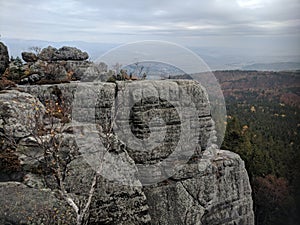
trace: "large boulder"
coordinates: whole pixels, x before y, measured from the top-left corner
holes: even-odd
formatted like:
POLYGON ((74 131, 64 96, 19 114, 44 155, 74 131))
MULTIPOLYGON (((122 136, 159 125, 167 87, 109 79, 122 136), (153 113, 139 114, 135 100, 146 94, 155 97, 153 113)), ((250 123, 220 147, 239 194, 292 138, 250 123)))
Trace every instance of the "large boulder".
POLYGON ((21 55, 22 55, 22 59, 26 62, 36 62, 38 59, 37 55, 31 52, 22 52, 21 55))
POLYGON ((182 225, 188 225, 217 224, 224 225, 235 224, 254 225, 253 203, 251 197, 251 189, 244 163, 237 154, 227 151, 218 150, 218 154, 209 158, 201 160, 197 162, 190 162, 174 176, 160 184, 144 187, 143 190, 146 195, 152 224, 162 224, 169 225, 173 224, 182 225))
POLYGON ((33 132, 37 131, 36 129, 43 124, 43 116, 45 112, 45 108, 43 104, 35 97, 27 93, 14 90, 8 90, 0 92, 0 131, 6 135, 12 138, 17 140, 25 137, 29 135, 33 132))
POLYGON ((21 183, 17 182, 5 182, 0 184, 0 193, 1 191, 0 200, 1 204, 0 211, 0 224, 4 224, 8 225, 15 224, 42 224, 47 225, 70 224, 75 224, 76 222, 74 212, 72 208, 66 204, 66 202, 56 197, 54 193, 50 190, 42 189, 40 190, 31 188, 21 183))
POLYGON ((7 48, 1 41, 0 44, 0 79, 2 75, 5 71, 7 67, 8 69, 9 61, 9 56, 7 48))
POLYGON ((38 58, 44 61, 50 61, 69 60, 85 60, 89 57, 87 53, 80 50, 74 47, 69 47, 65 46, 59 49, 49 46, 50 47, 45 48, 41 51, 38 58))
POLYGON ((76 61, 68 60, 70 61, 66 61, 66 65, 65 66, 66 70, 71 72, 72 74, 72 78, 76 80, 87 81, 85 82, 98 81, 105 81, 108 79, 107 66, 106 64, 102 62, 98 63, 99 64, 89 61, 76 61))
MULTIPOLYGON (((136 179, 135 180, 137 186, 129 186, 123 185, 100 176, 98 179, 98 184, 95 191, 94 200, 91 205, 90 218, 90 224, 94 225, 99 224, 104 224, 127 225, 133 224, 150 225, 150 218, 148 209, 147 200, 141 186, 140 182, 136 179)), ((87 164, 85 160, 80 157, 78 157, 69 164, 68 167, 69 174, 66 178, 66 187, 73 193, 82 197, 86 196, 89 191, 94 172, 89 164, 87 164)), ((120 158, 125 161, 132 164, 134 166, 133 160, 124 152, 120 152, 120 158)))

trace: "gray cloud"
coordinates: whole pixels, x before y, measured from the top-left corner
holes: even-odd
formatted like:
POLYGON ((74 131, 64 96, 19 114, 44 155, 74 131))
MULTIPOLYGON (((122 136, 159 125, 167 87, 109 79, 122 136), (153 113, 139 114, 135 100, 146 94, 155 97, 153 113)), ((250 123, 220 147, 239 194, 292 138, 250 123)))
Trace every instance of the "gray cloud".
MULTIPOLYGON (((40 39, 56 41, 69 40, 75 40, 123 43, 129 41, 144 39, 160 39, 195 44, 199 42, 209 44, 222 43, 226 45, 225 41, 215 41, 220 39, 229 40, 226 38, 231 36, 233 40, 253 37, 253 45, 257 42, 259 37, 266 37, 282 39, 282 47, 286 46, 290 48, 294 47, 299 48, 300 26, 300 0, 213 0, 206 1, 194 0, 142 0, 132 0, 128 1, 118 0, 103 1, 93 0, 80 1, 80 0, 49 1, 31 0, 11 0, 1 2, 0 17, 0 28, 2 37, 33 39, 40 39), (293 43, 285 44, 292 39, 293 43), (209 39, 204 37, 210 37, 211 43, 209 39)), ((232 44, 228 41, 227 45, 232 44)), ((248 42, 244 44, 252 44, 248 42)))

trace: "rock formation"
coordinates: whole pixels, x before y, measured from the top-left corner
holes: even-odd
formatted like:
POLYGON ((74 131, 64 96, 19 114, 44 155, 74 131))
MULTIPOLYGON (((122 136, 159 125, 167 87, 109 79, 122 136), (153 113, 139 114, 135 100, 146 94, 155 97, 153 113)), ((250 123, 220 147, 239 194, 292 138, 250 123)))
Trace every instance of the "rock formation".
POLYGON ((97 64, 87 60, 89 57, 87 53, 80 50, 74 47, 70 47, 64 46, 58 49, 51 46, 49 46, 41 50, 42 51, 36 54, 32 52, 22 52, 22 58, 27 63, 23 66, 24 71, 19 78, 15 79, 17 83, 26 84, 36 84, 59 83, 68 82, 72 80, 80 80, 84 77, 93 80, 98 79, 96 80, 106 81, 108 75, 106 73, 107 67, 104 63, 97 64))
POLYGON ((40 53, 36 54, 31 52, 23 52, 22 57, 26 64, 24 67, 25 71, 25 76, 21 77, 20 81, 22 84, 27 83, 33 84, 38 82, 43 83, 54 83, 67 82, 76 79, 80 79, 83 75, 82 68, 86 69, 94 64, 85 60, 89 57, 87 53, 80 50, 74 47, 67 47, 65 46, 59 49, 49 46, 49 47, 42 49, 40 53))
POLYGON ((20 84, 44 84, 67 83, 71 81, 84 79, 84 81, 106 81, 112 74, 112 72, 107 71, 107 66, 104 62, 96 63, 88 60, 89 57, 87 53, 80 50, 74 47, 70 47, 64 46, 58 49, 50 46, 41 50, 42 51, 36 53, 30 52, 22 52, 22 59, 26 62, 23 64, 22 60, 18 57, 9 61, 9 58, 7 48, 4 44, 0 43, 0 77, 4 76, 6 80, 0 80, 0 86, 5 88, 0 88, 1 89, 8 89, 13 83, 20 84))
MULTIPOLYGON (((117 140, 108 154, 113 155, 137 172, 130 179, 133 186, 121 185, 104 176, 99 180, 91 207, 89 224, 114 224, 118 225, 147 224, 164 225, 245 224, 249 225, 254 224, 254 217, 252 207, 251 190, 246 170, 243 162, 238 155, 228 151, 219 150, 214 144, 215 140, 214 124, 210 114, 210 105, 205 90, 193 81, 166 80, 164 81, 146 81, 107 83, 77 83, 50 85, 34 85, 21 87, 26 93, 13 90, 0 93, 1 104, 0 113, 0 140, 12 149, 10 154, 19 167, 15 172, 19 176, 13 176, 0 180, 1 195, 0 200, 6 206, 0 208, 0 224, 17 224, 33 222, 47 224, 74 224, 74 212, 59 196, 56 191, 57 185, 52 174, 41 172, 44 166, 43 151, 28 130, 32 130, 32 124, 20 119, 29 114, 37 116, 37 124, 43 123, 41 128, 35 130, 36 134, 47 143, 52 134, 47 132, 51 126, 47 113, 49 102, 54 101, 56 106, 57 113, 54 122, 56 127, 61 126, 66 117, 75 116, 65 109, 72 107, 76 93, 84 97, 87 90, 97 87, 97 102, 91 98, 83 98, 80 103, 81 109, 76 118, 81 124, 79 129, 84 129, 90 121, 86 113, 91 107, 95 107, 94 121, 102 126, 102 130, 96 130, 100 136, 108 131, 105 126, 111 117, 111 111, 115 98, 122 90, 123 85, 135 88, 145 85, 152 87, 159 95, 158 99, 148 97, 143 91, 134 93, 130 98, 144 97, 142 101, 138 101, 132 106, 125 99, 123 103, 126 107, 132 107, 128 118, 132 133, 141 140, 147 139, 151 133, 159 132, 162 128, 158 125, 149 125, 154 114, 165 121, 166 135, 162 143, 151 151, 141 151, 128 146, 124 140, 117 140), (143 186, 148 181, 143 174, 142 168, 160 162, 170 155, 175 147, 180 145, 179 138, 188 134, 182 134, 180 127, 183 119, 174 108, 176 98, 172 105, 162 97, 174 94, 179 88, 185 90, 188 96, 193 96, 192 101, 196 107, 198 128, 191 126, 191 133, 197 130, 197 144, 188 162, 165 179, 143 186), (40 116, 44 116, 43 121, 39 120, 40 116), (159 92, 163 88, 168 92, 159 92), (68 115, 61 115, 62 110, 68 115)), ((78 137, 73 129, 67 122, 65 130, 61 134, 61 149, 59 153, 68 171, 64 181, 68 192, 78 200, 83 199, 88 192, 93 172, 91 165, 87 163, 85 156, 91 149, 91 145, 83 146, 78 146, 78 137)), ((113 175, 118 170, 118 163, 110 165, 109 172, 113 175)), ((186 105, 188 100, 183 100, 180 104, 186 105)), ((120 114, 121 122, 126 114, 120 114)))
POLYGON ((82 51, 74 47, 68 47, 66 46, 62 47, 59 49, 53 48, 55 47, 47 46, 49 47, 45 48, 39 53, 38 58, 43 61, 50 61, 48 62, 57 61, 77 60, 81 61, 86 60, 87 60, 89 56, 88 55, 86 52, 82 52, 82 51))
POLYGON ((9 56, 7 48, 1 41, 0 44, 0 78, 1 78, 3 73, 5 72, 6 68, 8 68, 9 60, 9 56))
POLYGON ((38 59, 37 55, 35 53, 31 52, 22 52, 21 55, 22 55, 22 59, 26 62, 36 62, 38 59))

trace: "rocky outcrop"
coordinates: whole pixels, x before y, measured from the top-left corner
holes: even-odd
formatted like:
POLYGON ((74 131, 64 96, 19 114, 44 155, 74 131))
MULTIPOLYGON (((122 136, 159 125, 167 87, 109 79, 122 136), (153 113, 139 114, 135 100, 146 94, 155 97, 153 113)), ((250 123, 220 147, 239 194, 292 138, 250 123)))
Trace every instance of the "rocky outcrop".
POLYGON ((43 124, 43 115, 45 112, 45 108, 43 104, 35 97, 29 94, 24 92, 20 92, 16 90, 9 90, 5 91, 2 91, 0 95, 0 124, 2 131, 5 131, 5 134, 17 140, 29 136, 37 128, 43 124))
POLYGON ((107 65, 103 63, 97 64, 87 60, 89 56, 86 52, 82 52, 81 50, 74 47, 69 47, 65 46, 58 49, 50 46, 49 47, 42 49, 39 54, 35 54, 31 52, 23 52, 22 57, 25 62, 28 62, 23 66, 24 71, 22 76, 18 79, 18 83, 23 84, 40 84, 59 83, 68 82, 76 80, 92 81, 95 80, 102 81, 106 81, 109 75, 107 73, 107 65))
POLYGON ((43 49, 38 56, 39 59, 43 61, 49 61, 47 62, 58 61, 76 60, 80 61, 87 60, 89 56, 88 55, 86 52, 82 52, 82 51, 74 47, 69 47, 65 46, 58 49, 54 48, 55 47, 48 46, 48 47, 43 49))
POLYGON ((22 52, 21 55, 22 55, 22 59, 26 62, 36 62, 38 59, 37 55, 32 52, 22 52))
POLYGON ((104 62, 96 63, 88 60, 89 57, 87 53, 80 50, 74 47, 69 47, 65 46, 58 49, 50 46, 41 50, 36 49, 37 53, 29 52, 22 52, 22 59, 26 62, 24 65, 21 59, 18 56, 9 63, 9 60, 6 46, 1 43, 0 60, 0 79, 6 70, 5 77, 6 79, 18 84, 47 84, 66 83, 77 80, 90 81, 106 81, 112 74, 107 71, 107 66, 104 62))
POLYGON ((218 150, 216 156, 203 159, 198 162, 191 162, 181 171, 163 183, 154 186, 146 187, 143 189, 147 197, 147 202, 150 208, 149 210, 152 220, 152 224, 162 224, 193 225, 197 224, 201 225, 220 224, 254 224, 254 220, 251 197, 251 191, 247 174, 243 162, 238 155, 228 151, 224 151, 218 150))
POLYGON ((69 224, 75 224, 75 216, 72 210, 64 201, 59 199, 55 194, 48 189, 40 190, 29 187, 21 183, 17 182, 9 182, 1 183, 0 181, 0 189, 1 195, 0 199, 1 203, 0 214, 0 224, 69 224))
MULTIPOLYGON (((37 98, 27 93, 14 90, 0 92, 0 98, 1 102, 0 115, 0 137, 3 149, 9 146, 11 149, 10 162, 4 162, 11 166, 17 164, 18 170, 6 177, 1 173, 6 171, 0 171, 0 189, 5 195, 1 195, 0 202, 5 202, 7 206, 0 208, 0 224, 28 224, 32 223, 41 224, 75 224, 74 219, 76 219, 73 209, 69 207, 57 192, 57 182, 53 174, 48 172, 45 155, 45 151, 41 148, 40 141, 43 141, 43 146, 50 145, 54 141, 50 130, 54 127, 58 129, 60 122, 60 117, 55 117, 53 122, 45 115, 49 109, 46 104, 52 100, 56 103, 60 95, 54 86, 49 85, 45 86, 30 86, 45 105, 44 107, 37 98), (34 134, 27 133, 33 131, 40 123, 40 118, 43 114, 43 127, 34 134), (12 155, 14 160, 12 163, 12 155)), ((99 178, 98 183, 91 206, 89 224, 145 224, 149 224, 150 218, 145 195, 142 190, 140 182, 136 179, 134 186, 124 186, 104 178, 99 178)), ((64 132, 55 138, 60 144, 60 152, 58 153, 66 166, 69 175, 64 180, 67 191, 73 194, 73 198, 77 201, 85 199, 88 194, 94 172, 79 152, 75 141, 76 137, 68 132, 73 129, 67 126, 64 132)), ((61 100, 71 102, 76 86, 72 85, 61 85, 66 88, 62 93, 63 97, 61 100)), ((113 152, 119 152, 121 158, 134 166, 134 162, 122 148, 113 152)), ((112 103, 114 96, 114 87, 108 96, 104 91, 99 97, 105 98, 112 103)), ((103 84, 109 89, 114 84, 103 84)), ((0 160, 5 156, 2 150, 0 160)), ((1 164, 1 170, 6 169, 1 164)))
MULTIPOLYGON (((43 125, 43 117, 45 113, 45 107, 37 98, 27 93, 17 91, 17 90, 0 91, 0 144, 1 142, 0 151, 1 156, 0 159, 0 181, 21 181, 26 173, 24 169, 22 169, 22 153, 17 151, 18 146, 23 151, 21 142, 31 139, 28 137, 38 133, 39 129, 41 129, 43 125)), ((39 152, 39 157, 44 156, 40 151, 36 151, 39 152)), ((31 156, 35 158, 36 154, 31 156)), ((32 164, 32 160, 30 160, 30 164, 32 164)))
MULTIPOLYGON (((94 197, 94 202, 92 203, 91 210, 90 220, 89 224, 93 225, 102 224, 117 224, 124 225, 137 224, 150 225, 150 216, 148 211, 149 207, 147 203, 146 197, 140 186, 123 186, 118 183, 114 182, 102 177, 99 181, 97 187, 94 197)), ((78 157, 69 164, 69 169, 71 172, 66 180, 66 184, 70 189, 71 192, 82 196, 84 193, 88 193, 91 181, 91 178, 94 171, 90 167, 83 158, 78 157)), ((126 160, 125 152, 121 153, 123 159, 126 160)), ((135 181, 140 185, 138 180, 135 181)), ((134 162, 130 160, 132 164, 134 162)))
POLYGON ((9 61, 9 56, 7 48, 1 41, 0 44, 0 79, 2 75, 5 71, 7 67, 8 69, 9 61))
MULTIPOLYGON (((243 161, 234 153, 217 149, 214 125, 210 113, 210 106, 205 89, 193 81, 148 81, 105 83, 78 83, 22 87, 24 91, 31 94, 21 93, 19 99, 21 107, 24 100, 24 108, 28 108, 27 101, 29 96, 33 103, 37 99, 47 107, 50 98, 59 106, 59 110, 76 106, 75 97, 82 96, 76 100, 80 105, 80 111, 68 115, 79 122, 78 127, 67 125, 61 135, 61 156, 67 169, 66 177, 64 181, 68 192, 78 200, 84 199, 89 190, 93 174, 93 164, 87 158, 97 144, 87 136, 86 145, 79 145, 81 136, 75 135, 77 127, 84 135, 85 127, 89 128, 89 122, 96 122, 99 126, 89 134, 96 132, 101 137, 109 131, 105 126, 111 117, 112 108, 117 95, 123 107, 118 116, 119 125, 129 124, 129 131, 140 140, 147 140, 152 135, 166 133, 163 139, 155 147, 148 151, 142 151, 123 138, 121 133, 114 128, 117 135, 113 135, 112 148, 106 153, 116 160, 108 166, 103 168, 103 176, 98 183, 91 207, 89 224, 155 224, 159 225, 212 224, 254 224, 250 185, 243 161), (192 153, 184 164, 174 171, 163 168, 156 169, 154 174, 145 173, 145 169, 163 161, 171 155, 179 145, 180 154, 175 154, 174 163, 180 163, 189 147, 192 147, 192 153), (124 185, 116 175, 122 173, 131 185, 124 185), (124 88, 135 90, 122 98, 124 88), (195 106, 195 114, 190 110, 183 110, 187 106, 195 106), (88 113, 91 108, 94 113, 90 118, 88 113), (91 97, 90 93, 96 93, 96 99, 91 97), (127 178, 127 169, 133 171, 127 178), (150 182, 154 177, 158 178, 157 182, 150 182), (189 132, 182 132, 185 125, 189 132), (193 118, 195 123, 186 123, 193 118), (145 85, 153 91, 143 89, 145 85), (163 122, 152 119, 162 118, 163 122), (175 98, 179 92, 180 99, 175 98), (127 164, 128 168, 120 167, 127 164), (196 146, 191 144, 196 140, 196 146)), ((0 185, 2 193, 1 201, 12 199, 22 211, 23 207, 33 208, 37 204, 40 210, 33 212, 27 210, 18 214, 12 222, 28 221, 28 217, 37 223, 38 218, 44 218, 46 204, 52 209, 54 204, 59 210, 56 221, 45 221, 44 224, 58 224, 61 213, 69 210, 68 206, 63 206, 64 201, 53 192, 57 187, 54 177, 50 173, 43 177, 40 171, 43 164, 42 153, 35 140, 21 130, 27 130, 22 126, 12 137, 18 140, 15 153, 18 157, 24 176, 19 182, 5 182, 0 185), (49 204, 35 203, 40 197, 46 198, 49 204), (21 197, 9 196, 15 191, 20 193, 21 197), (26 190, 29 196, 23 196, 26 190), (36 193, 36 198, 31 194, 36 193)), ((10 217, 15 215, 15 208, 8 203, 6 208, 0 210, 0 220, 3 224, 10 222, 10 217)), ((50 121, 44 119, 44 133, 39 134, 42 140, 48 140, 49 135, 46 131, 50 121)), ((18 95, 17 91, 0 93, 6 103, 9 97, 18 95)), ((60 126, 63 118, 57 115, 54 127, 60 126)), ((5 117, 13 121, 21 116, 10 114, 5 117)), ((67 216, 62 224, 74 224, 67 216)), ((0 134, 6 128, 0 125, 0 134)), ((5 114, 5 110, 0 110, 0 114, 5 114)), ((16 110, 16 115, 24 112, 16 110)))

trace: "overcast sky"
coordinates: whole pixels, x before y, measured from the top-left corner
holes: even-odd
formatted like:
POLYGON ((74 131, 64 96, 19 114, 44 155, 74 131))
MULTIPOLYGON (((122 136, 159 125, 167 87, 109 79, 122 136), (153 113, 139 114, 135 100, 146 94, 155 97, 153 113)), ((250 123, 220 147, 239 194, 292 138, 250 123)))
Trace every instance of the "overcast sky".
POLYGON ((63 0, 59 1, 49 0, 0 0, 0 33, 3 38, 12 38, 55 41, 66 41, 77 40, 90 42, 123 43, 141 40, 165 40, 191 46, 240 48, 258 51, 265 51, 284 54, 297 54, 300 50, 300 0, 294 0, 171 0, 99 0, 63 0))

